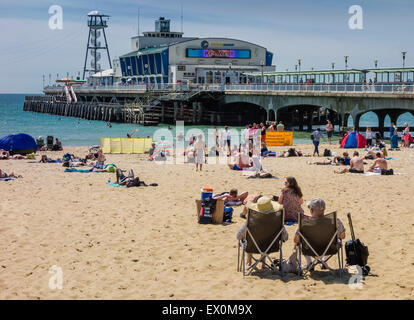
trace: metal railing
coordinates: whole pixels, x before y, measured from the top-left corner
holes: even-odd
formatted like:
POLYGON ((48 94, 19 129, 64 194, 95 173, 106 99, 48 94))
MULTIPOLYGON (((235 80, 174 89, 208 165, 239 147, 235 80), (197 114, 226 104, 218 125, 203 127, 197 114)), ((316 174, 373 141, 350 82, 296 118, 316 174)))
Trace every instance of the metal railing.
MULTIPOLYGON (((85 84, 78 86, 74 86, 75 92, 87 91, 92 90, 121 92, 130 91, 143 91, 141 92, 156 91, 185 92, 195 91, 230 92, 234 91, 273 92, 323 92, 328 93, 332 92, 337 93, 343 92, 352 93, 389 93, 414 94, 414 84, 378 84, 374 85, 364 84, 278 84, 228 84, 224 85, 218 84, 177 84, 167 83, 163 84, 151 83, 149 84, 117 85, 106 86, 100 85, 89 85, 85 84)), ((46 86, 43 90, 63 90, 62 86, 46 86)))

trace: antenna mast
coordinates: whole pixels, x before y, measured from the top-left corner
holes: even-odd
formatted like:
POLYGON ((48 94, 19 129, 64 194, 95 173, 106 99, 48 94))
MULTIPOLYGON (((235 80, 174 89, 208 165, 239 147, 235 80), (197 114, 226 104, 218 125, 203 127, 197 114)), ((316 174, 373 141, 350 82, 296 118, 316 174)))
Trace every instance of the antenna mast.
POLYGON ((138 7, 138 37, 140 34, 140 10, 138 7))
POLYGON ((183 5, 181 2, 181 33, 183 33, 183 5))

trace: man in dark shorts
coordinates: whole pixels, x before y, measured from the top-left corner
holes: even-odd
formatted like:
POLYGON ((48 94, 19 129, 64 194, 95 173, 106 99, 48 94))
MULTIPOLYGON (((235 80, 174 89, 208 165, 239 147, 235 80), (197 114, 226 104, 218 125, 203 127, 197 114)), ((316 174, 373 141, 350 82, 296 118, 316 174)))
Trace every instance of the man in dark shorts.
POLYGON ((334 171, 334 173, 336 173, 340 174, 349 172, 350 173, 357 173, 362 174, 364 173, 364 169, 363 158, 359 157, 359 154, 356 150, 353 155, 353 157, 350 162, 350 167, 349 169, 345 169, 341 171, 334 171))
POLYGON ((327 136, 328 136, 329 144, 331 144, 331 140, 334 130, 334 128, 330 120, 328 120, 328 122, 326 126, 327 136))

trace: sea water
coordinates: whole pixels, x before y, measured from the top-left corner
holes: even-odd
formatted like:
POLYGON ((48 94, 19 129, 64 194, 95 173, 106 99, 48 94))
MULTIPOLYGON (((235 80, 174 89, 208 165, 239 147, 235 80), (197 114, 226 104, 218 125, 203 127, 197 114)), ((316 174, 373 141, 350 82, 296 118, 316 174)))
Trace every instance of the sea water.
MULTIPOLYGON (((169 125, 149 126, 141 126, 136 124, 118 123, 112 123, 110 128, 105 121, 97 121, 39 113, 29 112, 24 112, 23 109, 25 94, 0 94, 0 138, 8 134, 21 133, 26 133, 36 138, 42 135, 45 141, 47 136, 52 136, 61 140, 63 146, 85 146, 100 145, 100 137, 126 137, 126 133, 131 133, 138 129, 132 137, 146 138, 148 136, 153 137, 155 131, 159 129, 167 129, 169 125)), ((370 126, 374 127, 378 126, 378 121, 376 115, 371 112, 362 116, 360 122, 360 126, 370 126)), ((308 132, 295 132, 293 144, 307 144, 311 143, 308 132)), ((414 126, 414 118, 410 113, 405 113, 398 118, 397 125, 401 127, 406 121, 412 129, 414 126)), ((189 126, 185 125, 185 136, 191 129, 201 129, 206 135, 208 129, 212 129, 212 126, 189 126)), ((171 133, 175 141, 175 126, 171 125, 171 133)), ((385 121, 385 128, 391 125, 388 115, 385 121)), ((243 130, 243 127, 231 127, 230 129, 239 130, 243 130)), ((352 126, 352 118, 350 118, 348 126, 352 126)), ((222 125, 217 130, 223 130, 222 125)), ((384 130, 386 136, 388 130, 384 130)), ((339 136, 333 139, 338 140, 339 136)), ((335 126, 336 131, 339 126, 335 126)), ((323 131, 323 126, 320 126, 323 131)))

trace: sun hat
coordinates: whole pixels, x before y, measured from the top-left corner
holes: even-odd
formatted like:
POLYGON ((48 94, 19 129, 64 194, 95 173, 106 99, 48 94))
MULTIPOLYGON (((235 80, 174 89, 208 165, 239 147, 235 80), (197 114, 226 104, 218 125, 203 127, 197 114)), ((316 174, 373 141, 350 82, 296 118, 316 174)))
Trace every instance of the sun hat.
POLYGON ((270 201, 272 200, 268 197, 264 196, 258 199, 256 203, 249 202, 246 204, 247 208, 248 208, 257 212, 264 213, 278 212, 281 208, 281 205, 274 201, 270 201))
POLYGON ((324 200, 323 200, 319 198, 315 198, 313 199, 307 203, 308 208, 318 211, 324 211, 326 207, 324 200))

